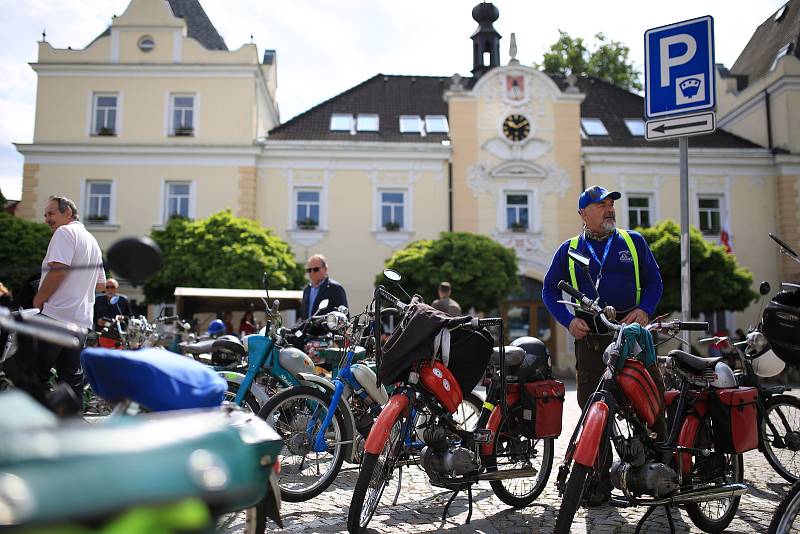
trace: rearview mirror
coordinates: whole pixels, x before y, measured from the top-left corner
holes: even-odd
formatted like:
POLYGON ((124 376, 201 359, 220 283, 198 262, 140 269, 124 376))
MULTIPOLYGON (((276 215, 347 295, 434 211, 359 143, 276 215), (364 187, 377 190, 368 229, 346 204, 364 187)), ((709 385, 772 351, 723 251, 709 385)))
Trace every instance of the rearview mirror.
POLYGON ((770 284, 766 281, 762 281, 759 287, 759 293, 763 296, 767 295, 770 293, 771 289, 770 284))
POLYGON ((590 259, 573 248, 568 248, 568 254, 573 260, 581 265, 583 269, 588 269, 590 263, 590 259))
POLYGON ((162 265, 162 257, 161 250, 155 242, 148 237, 128 237, 117 241, 107 250, 108 267, 121 277, 134 282, 143 282, 155 275, 160 269, 162 265))
POLYGON ((264 271, 262 278, 262 284, 266 292, 269 288, 269 278, 268 274, 264 271))
POLYGON ((384 276, 388 279, 395 282, 399 282, 402 278, 402 277, 398 272, 391 269, 384 269, 383 272, 384 276))
POLYGON ((118 295, 114 295, 110 300, 110 304, 115 305, 117 304, 119 300, 119 296, 118 295))
POLYGON ((317 313, 318 313, 327 308, 329 304, 329 299, 325 298, 327 299, 324 299, 320 302, 317 313))

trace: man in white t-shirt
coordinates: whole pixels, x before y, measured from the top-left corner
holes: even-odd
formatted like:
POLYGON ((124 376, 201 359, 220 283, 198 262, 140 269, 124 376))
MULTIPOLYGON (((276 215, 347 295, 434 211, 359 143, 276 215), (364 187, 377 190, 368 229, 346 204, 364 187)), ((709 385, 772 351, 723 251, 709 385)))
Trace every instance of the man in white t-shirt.
MULTIPOLYGON (((54 196, 49 199, 44 214, 46 222, 53 232, 46 255, 42 263, 42 273, 38 291, 33 300, 34 307, 41 310, 41 314, 56 320, 75 324, 87 331, 92 328, 95 291, 104 291, 105 279, 101 250, 96 240, 79 221, 78 211, 74 202, 68 198, 54 196)), ((56 369, 59 380, 67 383, 75 392, 78 399, 82 399, 83 376, 80 364, 80 349, 72 349, 38 340, 27 339, 20 344, 20 355, 25 358, 14 358, 14 374, 22 372, 23 376, 17 386, 26 390, 42 402, 47 392, 47 382, 51 367, 56 369), (24 345, 30 343, 29 351, 24 345)))

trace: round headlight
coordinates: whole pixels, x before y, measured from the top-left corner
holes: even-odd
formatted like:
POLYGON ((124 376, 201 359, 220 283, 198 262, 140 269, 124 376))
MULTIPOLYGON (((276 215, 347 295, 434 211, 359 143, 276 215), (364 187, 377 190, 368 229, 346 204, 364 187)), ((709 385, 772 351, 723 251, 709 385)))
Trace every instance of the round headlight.
POLYGON ((749 346, 757 353, 763 351, 766 347, 768 342, 765 336, 759 331, 755 330, 755 331, 748 333, 746 338, 749 346))
POLYGON ((331 312, 326 315, 326 324, 329 330, 337 330, 339 325, 339 320, 336 312, 331 312))

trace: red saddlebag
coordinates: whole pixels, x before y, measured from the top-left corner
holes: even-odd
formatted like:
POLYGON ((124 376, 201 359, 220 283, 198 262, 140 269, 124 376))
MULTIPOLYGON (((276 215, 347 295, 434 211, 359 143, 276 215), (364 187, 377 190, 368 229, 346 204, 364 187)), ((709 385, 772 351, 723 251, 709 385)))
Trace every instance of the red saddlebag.
POLYGON ((565 394, 565 388, 563 383, 553 379, 522 384, 521 391, 523 414, 523 434, 529 437, 538 438, 558 437, 562 429, 562 417, 565 394))
POLYGON ((711 395, 710 409, 712 421, 715 447, 719 452, 730 453, 741 453, 758 448, 757 407, 756 403, 758 396, 757 388, 750 387, 741 387, 716 390, 715 395, 711 395))

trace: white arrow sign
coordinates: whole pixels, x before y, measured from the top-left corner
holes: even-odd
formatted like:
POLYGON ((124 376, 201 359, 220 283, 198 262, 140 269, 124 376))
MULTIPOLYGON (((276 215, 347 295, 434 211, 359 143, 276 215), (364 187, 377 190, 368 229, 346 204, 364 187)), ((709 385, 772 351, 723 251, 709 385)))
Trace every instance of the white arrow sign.
POLYGON ((707 134, 715 131, 716 127, 715 112, 708 112, 699 114, 682 116, 658 120, 652 120, 647 122, 645 136, 646 140, 654 140, 668 138, 702 134, 707 134))

